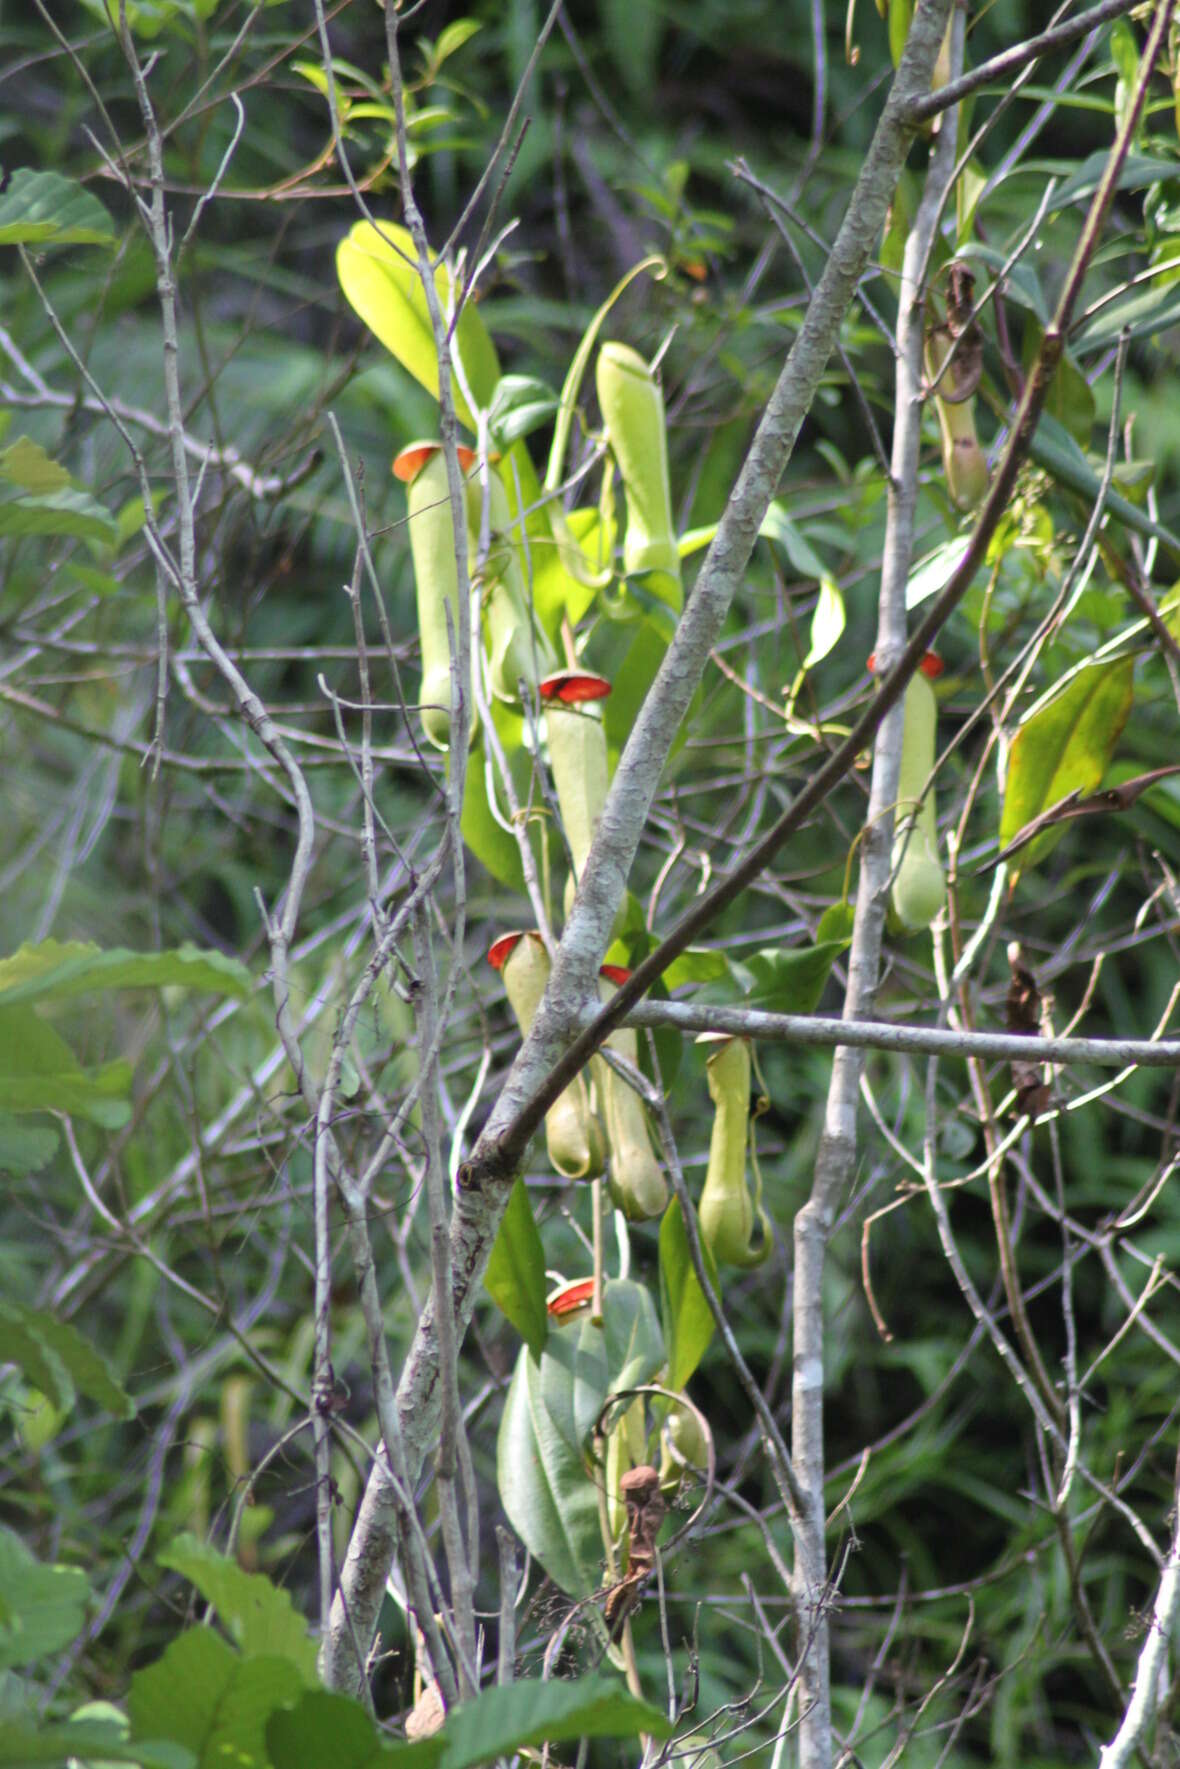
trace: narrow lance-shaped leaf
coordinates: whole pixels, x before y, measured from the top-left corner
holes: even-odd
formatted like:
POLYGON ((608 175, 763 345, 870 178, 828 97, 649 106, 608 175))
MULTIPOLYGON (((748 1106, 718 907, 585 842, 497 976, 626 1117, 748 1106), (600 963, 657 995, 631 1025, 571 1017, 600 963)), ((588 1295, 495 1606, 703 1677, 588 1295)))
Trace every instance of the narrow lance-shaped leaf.
POLYGON ((546 1307, 544 1251, 524 1182, 519 1177, 514 1184, 508 1206, 494 1242, 484 1281, 488 1293, 519 1333, 532 1354, 538 1359, 544 1349, 548 1333, 548 1316, 546 1307))

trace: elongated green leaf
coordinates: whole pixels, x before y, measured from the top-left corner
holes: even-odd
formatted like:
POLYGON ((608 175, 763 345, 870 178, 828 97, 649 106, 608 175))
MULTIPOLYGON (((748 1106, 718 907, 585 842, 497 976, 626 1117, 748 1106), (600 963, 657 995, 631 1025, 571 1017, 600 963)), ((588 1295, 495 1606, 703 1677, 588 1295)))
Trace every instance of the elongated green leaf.
MULTIPOLYGON (((1133 698, 1133 659, 1127 658, 1078 670, 1058 692, 1038 703, 1023 720, 1010 749, 999 836, 1001 847, 1012 841, 1029 822, 1075 790, 1088 794, 1098 787, 1129 715, 1133 698)), ((1061 835, 1062 829, 1052 829, 1037 838, 1013 860, 1016 867, 1033 865, 1061 835)))
POLYGON ((169 951, 138 953, 122 949, 103 949, 95 944, 79 942, 60 943, 52 940, 23 946, 9 958, 0 960, 0 1008, 36 1000, 58 1000, 101 990, 177 986, 246 999, 253 983, 247 967, 227 955, 186 945, 169 951))
POLYGON ((506 1514, 520 1538, 558 1586, 575 1598, 589 1595, 601 1580, 602 1556, 596 1487, 581 1458, 557 1429, 541 1395, 540 1369, 526 1347, 522 1347, 505 1403, 497 1443, 497 1482, 506 1514))
MULTIPOLYGON (((417 267, 417 254, 409 231, 391 222, 382 222, 379 228, 366 221, 356 223, 337 248, 337 272, 344 294, 361 319, 410 374, 437 399, 438 393, 438 363, 433 332, 417 267)), ((471 394, 481 409, 490 405, 501 377, 495 348, 475 304, 468 299, 455 327, 454 341, 471 394)), ((451 299, 450 275, 442 264, 434 275, 444 314, 451 299)), ((457 385, 454 391, 456 415, 471 430, 476 423, 457 385)))
POLYGON ((309 1684, 315 1681, 317 1648, 308 1636, 305 1620, 295 1609, 289 1593, 274 1586, 264 1575, 244 1572, 236 1563, 190 1535, 182 1535, 166 1550, 156 1556, 159 1563, 189 1579, 204 1598, 213 1605, 223 1626, 247 1657, 278 1656, 289 1660, 309 1684))
MULTIPOLYGON (((1048 414, 1044 414, 1030 442, 1029 452, 1036 464, 1052 475, 1061 486, 1075 493, 1092 509, 1101 488, 1100 476, 1066 429, 1048 414)), ((1180 538, 1114 490, 1109 490, 1102 508, 1124 526, 1147 537, 1159 540, 1176 558, 1180 560, 1180 538)))
POLYGON ((39 246, 81 244, 114 245, 115 236, 113 222, 102 204, 78 183, 55 172, 20 168, 13 173, 7 189, 0 198, 0 245, 26 245, 39 246))
MULTIPOLYGON (((759 528, 759 536, 775 541, 782 547, 796 572, 802 577, 822 581, 826 574, 819 557, 780 501, 774 500, 770 504, 759 528)), ((719 524, 715 522, 685 532, 678 540, 678 552, 683 560, 710 545, 716 535, 719 524)))
POLYGON ((1170 281, 1162 288, 1150 287, 1103 307, 1090 323, 1084 326, 1074 340, 1078 349, 1088 352, 1103 349, 1115 341, 1126 327, 1131 340, 1149 336, 1175 325, 1180 315, 1180 295, 1170 281))
POLYGON ((647 1287, 630 1280, 609 1280, 604 1287, 603 1306, 609 1392, 613 1393, 650 1381, 665 1361, 664 1342, 652 1296, 647 1287))
POLYGON ((611 753, 621 752, 632 729, 636 718, 667 649, 668 639, 653 622, 645 619, 638 627, 621 666, 614 671, 611 695, 603 701, 603 721, 611 753))
POLYGON ((601 1676, 590 1676, 570 1681, 525 1680, 483 1691, 477 1699, 450 1712, 445 1725, 446 1746, 439 1769, 470 1769, 528 1747, 573 1742, 596 1737, 634 1737, 643 1732, 658 1738, 668 1738, 673 1728, 661 1711, 629 1694, 620 1682, 601 1676))
MULTIPOLYGON (((501 788, 495 769, 496 765, 481 737, 472 748, 467 759, 460 827, 464 843, 492 876, 510 889, 523 895, 525 891, 524 875, 518 843, 506 824, 506 809, 501 805, 499 818, 494 814, 488 796, 495 792, 498 804, 501 788)), ((524 752, 508 751, 510 756, 524 752)))
POLYGON ((954 574, 970 545, 971 535, 960 535, 941 544, 920 560, 911 572, 907 583, 905 597, 907 609, 911 609, 943 589, 954 574))
MULTIPOLYGON (((21 1328, 44 1345, 67 1373, 74 1388, 119 1419, 129 1419, 135 1416, 135 1404, 113 1378, 106 1364, 94 1348, 92 1341, 67 1322, 59 1321, 46 1311, 29 1308, 18 1302, 0 1300, 0 1338, 4 1337, 5 1327, 21 1328)), ((50 1389, 30 1371, 33 1380, 61 1409, 73 1404, 73 1393, 64 1401, 58 1400, 50 1389)))
POLYGON ((70 1644, 85 1625, 89 1588, 85 1574, 77 1568, 37 1562, 14 1532, 0 1525, 0 1670, 33 1664, 70 1644))
MULTIPOLYGON (((692 1264, 683 1217, 678 1200, 673 1199, 661 1221, 659 1236, 659 1275, 663 1331, 668 1350, 667 1386, 678 1391, 683 1389, 697 1368, 713 1336, 715 1323, 692 1264)), ((707 1248, 703 1248, 707 1265, 711 1258, 707 1248)))
POLYGON ((108 1129, 119 1128, 130 1116, 129 1094, 133 1075, 129 1063, 118 1061, 93 1070, 83 1070, 70 1048, 56 1031, 25 1006, 0 1008, 0 1110, 18 1114, 54 1110, 77 1114, 108 1129))
MULTIPOLYGON (((1053 212, 1082 201, 1095 193, 1107 167, 1110 151, 1101 148, 1089 156, 1055 189, 1048 211, 1053 212)), ((1141 189, 1160 180, 1175 178, 1176 162, 1133 153, 1128 155, 1119 172, 1116 188, 1120 190, 1141 189)))
POLYGON ((521 1336, 533 1356, 539 1359, 544 1349, 548 1333, 544 1252, 525 1184, 519 1177, 515 1182, 490 1256, 485 1279, 485 1288, 521 1336))
POLYGON ((821 577, 819 598, 812 618, 809 648, 802 664, 804 670, 810 669, 830 653, 842 636, 846 622, 846 612, 843 596, 834 580, 825 571, 821 577))
POLYGON ((782 503, 776 500, 769 505, 759 529, 760 535, 776 542, 783 548, 793 568, 802 577, 821 581, 827 576, 821 561, 782 503))
POLYGON ((441 31, 434 48, 431 60, 433 66, 436 70, 451 56, 464 46, 482 27, 481 21, 468 17, 455 20, 441 31))
POLYGON ((117 524, 109 512, 80 490, 66 489, 42 497, 26 496, 0 502, 0 537, 15 538, 41 534, 69 536, 111 546, 117 538, 117 524))

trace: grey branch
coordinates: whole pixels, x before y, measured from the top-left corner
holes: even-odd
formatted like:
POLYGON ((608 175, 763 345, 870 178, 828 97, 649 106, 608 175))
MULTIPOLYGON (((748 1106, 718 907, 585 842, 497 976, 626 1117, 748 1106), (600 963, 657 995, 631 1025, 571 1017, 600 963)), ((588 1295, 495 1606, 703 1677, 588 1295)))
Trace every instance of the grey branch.
MULTIPOLYGON (((1042 1062, 1062 1065, 1087 1064, 1103 1067, 1180 1067, 1180 1041, 1065 1037, 1039 1038, 1003 1033, 974 1033, 869 1020, 779 1014, 748 1008, 646 1000, 631 1007, 625 1022, 638 1027, 669 1027, 687 1034, 713 1031, 765 1041, 823 1048, 843 1047, 873 1049, 896 1053, 970 1057, 998 1061, 1042 1062)), ((588 1007, 584 1019, 588 1025, 598 1010, 588 1007)))

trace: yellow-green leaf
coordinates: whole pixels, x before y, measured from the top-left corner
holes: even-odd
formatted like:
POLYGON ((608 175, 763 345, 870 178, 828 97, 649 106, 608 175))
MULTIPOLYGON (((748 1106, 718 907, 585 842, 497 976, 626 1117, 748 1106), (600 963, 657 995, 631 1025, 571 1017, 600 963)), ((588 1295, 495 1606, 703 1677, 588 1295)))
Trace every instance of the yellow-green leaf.
MULTIPOLYGON (((1036 704, 1019 727, 1010 751, 999 836, 1000 847, 1006 846, 1035 818, 1073 792, 1090 793, 1098 787, 1128 718, 1133 698, 1133 658, 1127 657, 1107 664, 1084 667, 1068 679, 1064 687, 1036 704)), ((1033 865, 1062 834, 1054 828, 1032 842, 1015 863, 1021 866, 1033 865)))
MULTIPOLYGON (((392 223, 373 224, 366 221, 355 224, 337 248, 337 272, 344 294, 361 319, 410 374, 434 396, 438 397, 437 353, 413 241, 407 230, 392 223)), ((454 332, 455 345, 467 385, 480 409, 490 405, 501 375, 495 348, 475 304, 467 299, 454 332)), ((439 264, 434 278, 444 313, 448 311, 451 298, 451 280, 447 267, 439 264)), ((457 384, 454 393, 456 415, 471 430, 476 422, 457 384)))

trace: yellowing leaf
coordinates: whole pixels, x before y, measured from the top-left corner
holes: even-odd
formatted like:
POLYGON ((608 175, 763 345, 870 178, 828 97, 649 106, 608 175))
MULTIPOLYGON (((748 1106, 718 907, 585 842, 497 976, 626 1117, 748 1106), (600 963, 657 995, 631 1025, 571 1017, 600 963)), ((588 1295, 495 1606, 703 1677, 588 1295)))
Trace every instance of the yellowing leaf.
MULTIPOLYGON (((437 354, 414 244, 407 230, 392 223, 373 224, 367 221, 356 223, 337 248, 337 272, 344 294, 361 319, 410 374, 433 395, 438 398, 438 369, 437 354)), ((454 342, 467 385, 477 405, 484 409, 490 404, 501 376, 494 344, 475 305, 467 299, 454 332, 454 342)), ((444 315, 450 311, 451 281, 447 267, 439 264, 434 277, 444 315)), ((476 422, 457 384, 454 407, 461 422, 474 431, 476 422)))

